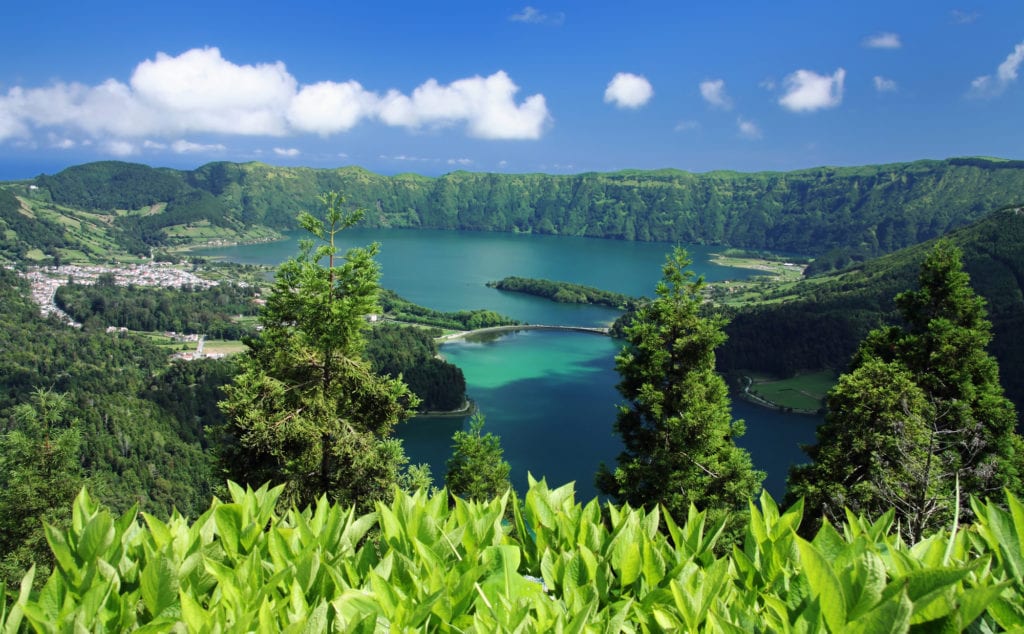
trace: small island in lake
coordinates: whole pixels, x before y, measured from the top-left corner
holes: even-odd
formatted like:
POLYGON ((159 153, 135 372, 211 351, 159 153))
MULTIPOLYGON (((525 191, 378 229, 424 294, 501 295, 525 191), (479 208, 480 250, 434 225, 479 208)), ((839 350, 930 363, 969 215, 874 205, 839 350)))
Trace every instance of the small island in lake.
POLYGON ((600 305, 623 310, 627 309, 636 301, 633 297, 623 294, 568 282, 510 276, 498 281, 487 282, 486 286, 500 290, 523 293, 546 298, 561 303, 568 303, 600 305))

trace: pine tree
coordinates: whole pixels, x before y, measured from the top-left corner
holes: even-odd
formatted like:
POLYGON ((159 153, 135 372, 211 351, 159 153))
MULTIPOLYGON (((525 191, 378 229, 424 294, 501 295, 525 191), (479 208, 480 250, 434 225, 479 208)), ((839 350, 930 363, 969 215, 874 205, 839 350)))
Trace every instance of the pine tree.
POLYGON ((500 438, 490 433, 483 435, 484 417, 478 413, 471 419, 469 431, 458 430, 453 436, 453 455, 448 459, 445 480, 446 487, 452 495, 476 501, 484 501, 503 495, 510 487, 510 464, 503 459, 503 450, 500 443, 500 438))
POLYGON ((845 520, 845 508, 869 517, 878 517, 891 509, 896 509, 905 537, 919 536, 924 527, 943 523, 952 517, 951 501, 941 484, 952 475, 929 449, 939 438, 933 425, 934 412, 926 396, 907 369, 898 363, 890 363, 874 358, 841 377, 828 396, 826 420, 818 431, 818 444, 806 448, 812 462, 791 468, 789 482, 791 503, 803 496, 807 510, 804 530, 809 534, 817 533, 819 517, 827 517, 835 526, 845 520))
POLYGON ((75 422, 67 417, 68 401, 64 394, 36 388, 30 402, 15 406, 12 429, 0 436, 0 559, 0 580, 14 586, 33 564, 41 569, 35 578, 44 580, 53 562, 53 555, 46 541, 43 525, 66 526, 71 516, 71 503, 85 482, 79 456, 81 437, 75 422))
POLYGON ((1020 493, 1024 444, 1015 432, 1016 414, 1013 404, 1002 393, 996 360, 985 350, 992 337, 983 299, 974 292, 962 267, 960 250, 944 239, 929 252, 921 266, 918 289, 901 293, 895 300, 905 323, 871 331, 855 354, 850 371, 829 394, 827 422, 818 430, 818 444, 808 449, 813 462, 793 468, 790 477, 790 497, 806 496, 809 517, 824 515, 834 521, 842 517, 841 505, 876 514, 893 507, 907 537, 913 539, 949 521, 958 502, 962 520, 970 520, 969 495, 994 496, 1003 486, 1020 493), (903 458, 890 451, 899 444, 903 458), (961 500, 955 499, 958 484, 961 500))
POLYGON ((677 248, 663 267, 663 278, 656 288, 656 298, 638 311, 631 325, 626 328, 627 347, 616 357, 616 367, 622 378, 618 390, 629 403, 620 407, 615 427, 625 446, 613 473, 603 464, 597 476, 597 486, 618 501, 646 508, 661 504, 678 521, 686 517, 690 504, 709 511, 715 519, 728 511, 745 509, 749 498, 757 496, 764 473, 754 470, 748 453, 733 443, 744 431, 743 423, 732 418, 725 381, 715 371, 715 348, 725 341, 722 317, 701 315, 703 278, 694 279, 685 250, 677 248))
POLYGON ((287 484, 281 503, 305 505, 326 494, 331 500, 357 504, 361 510, 371 510, 375 500, 389 498, 394 486, 403 482, 406 458, 400 441, 391 437, 392 426, 410 416, 418 401, 400 380, 374 374, 362 354, 366 315, 378 312, 377 301, 379 269, 374 259, 379 245, 350 249, 342 256, 337 252, 336 235, 358 221, 362 212, 345 212, 341 195, 333 193, 320 196, 327 212, 324 222, 305 212, 299 216, 300 224, 319 241, 303 240, 299 255, 280 266, 260 319, 262 330, 257 338, 247 341, 249 349, 240 362, 240 373, 225 390, 227 397, 220 405, 228 420, 218 454, 227 477, 254 486, 267 482, 287 484))

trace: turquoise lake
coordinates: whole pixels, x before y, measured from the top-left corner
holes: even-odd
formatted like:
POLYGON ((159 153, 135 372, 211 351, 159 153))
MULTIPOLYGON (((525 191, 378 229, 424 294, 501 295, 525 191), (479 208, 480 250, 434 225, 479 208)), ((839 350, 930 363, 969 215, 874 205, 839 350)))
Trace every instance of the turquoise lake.
MULTIPOLYGON (((461 340, 442 345, 441 354, 464 370, 469 393, 487 419, 485 430, 500 435, 516 488, 525 489, 527 471, 555 485, 575 480, 579 500, 596 496, 593 476, 601 461, 613 466, 621 445, 611 429, 620 398, 615 388, 614 356, 623 344, 610 338, 592 334, 527 330, 475 340, 461 340)), ((491 309, 531 324, 607 326, 619 315, 618 311, 594 306, 569 305, 487 288, 484 283, 511 275, 575 282, 632 295, 652 295, 666 255, 674 245, 566 237, 424 230, 355 229, 342 233, 342 248, 380 242, 381 284, 412 301, 438 310, 491 309)), ((733 415, 746 421, 748 433, 737 442, 749 450, 756 466, 767 472, 766 487, 778 500, 784 492, 787 466, 806 459, 799 446, 813 441, 818 418, 783 414, 734 400, 733 415)), ((429 462, 436 480, 442 481, 454 431, 466 428, 466 418, 417 418, 397 427, 412 462, 429 462)), ((195 253, 242 263, 276 264, 297 253, 297 238, 275 243, 206 249, 195 253)), ((693 261, 692 269, 709 280, 742 279, 757 272, 718 266, 708 261, 716 247, 685 245, 693 261)))

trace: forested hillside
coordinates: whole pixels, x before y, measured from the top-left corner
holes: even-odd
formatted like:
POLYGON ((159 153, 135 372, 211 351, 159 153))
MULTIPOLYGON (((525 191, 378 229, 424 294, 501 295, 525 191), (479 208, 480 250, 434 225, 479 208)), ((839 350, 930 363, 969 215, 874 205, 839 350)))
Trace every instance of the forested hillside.
POLYGON ((396 377, 400 376, 409 388, 420 400, 419 411, 450 411, 462 408, 466 400, 466 382, 461 369, 440 357, 434 338, 443 332, 433 328, 428 329, 412 326, 382 323, 366 331, 367 343, 365 354, 376 373, 396 377))
POLYGON ((167 363, 167 351, 138 338, 109 334, 100 329, 82 331, 39 317, 38 307, 30 301, 26 283, 10 271, 0 268, 0 329, 4 334, 4 350, 0 358, 0 411, 5 432, 16 427, 7 416, 13 406, 29 402, 33 390, 42 389, 65 395, 67 405, 65 422, 73 421, 81 436, 80 462, 100 498, 115 508, 124 509, 136 503, 162 516, 175 507, 187 514, 195 514, 209 502, 213 477, 204 450, 203 422, 190 415, 220 397, 203 391, 215 388, 216 382, 207 375, 228 374, 219 370, 224 362, 212 362, 183 382, 167 378, 177 367, 167 363))
MULTIPOLYGON (((727 328, 729 339, 718 353, 719 367, 725 370, 756 369, 787 376, 799 370, 825 368, 844 369, 858 343, 871 328, 896 320, 894 296, 913 285, 920 264, 931 245, 922 244, 830 274, 811 278, 767 297, 768 302, 736 312, 727 328)), ((949 234, 950 240, 963 251, 964 266, 976 291, 986 299, 994 334, 991 350, 999 361, 1002 381, 1008 396, 1020 406, 1024 403, 1024 342, 1019 335, 1024 329, 1024 208, 1016 207, 998 211, 969 226, 949 234)))
POLYGON ((41 218, 34 218, 24 213, 20 202, 16 196, 8 191, 0 189, 0 257, 16 261, 25 260, 30 250, 36 249, 52 255, 58 248, 66 246, 63 229, 60 225, 41 218))
POLYGON ((192 334, 201 334, 217 339, 239 340, 252 330, 238 323, 236 316, 258 314, 259 305, 253 301, 258 289, 246 286, 224 284, 205 289, 116 286, 112 275, 101 276, 96 284, 69 284, 59 287, 55 293, 55 304, 78 322, 89 324, 92 319, 100 327, 112 326, 135 331, 171 331, 192 334))
POLYGON ((789 172, 736 173, 728 172, 691 173, 674 170, 591 173, 575 175, 452 173, 435 179, 412 175, 381 176, 356 167, 325 169, 274 167, 258 163, 214 163, 186 172, 115 162, 89 163, 35 179, 41 194, 62 205, 92 209, 137 209, 166 201, 166 209, 118 218, 117 224, 126 247, 136 250, 169 243, 164 227, 199 222, 234 228, 262 225, 293 229, 297 211, 316 208, 319 191, 344 191, 349 204, 367 209, 365 225, 557 234, 631 240, 724 244, 740 247, 819 254, 835 249, 874 255, 890 252, 937 236, 980 217, 988 210, 1018 202, 1024 187, 1024 162, 969 158, 844 168, 825 167, 789 172))

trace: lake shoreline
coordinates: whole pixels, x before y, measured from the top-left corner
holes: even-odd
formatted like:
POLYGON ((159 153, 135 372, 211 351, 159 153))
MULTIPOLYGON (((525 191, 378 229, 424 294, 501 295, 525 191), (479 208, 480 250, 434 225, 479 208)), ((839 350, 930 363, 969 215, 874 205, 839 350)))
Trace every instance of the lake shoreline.
POLYGON ((474 415, 478 410, 476 403, 471 399, 467 398, 462 407, 456 410, 442 411, 432 411, 418 412, 413 416, 416 418, 433 418, 437 419, 450 418, 459 418, 474 415))
MULTIPOLYGON (((622 312, 594 305, 566 304, 516 293, 504 293, 485 287, 485 282, 513 275, 541 279, 564 279, 633 296, 650 296, 671 245, 583 238, 426 230, 354 230, 343 232, 339 249, 380 241, 383 246, 378 257, 381 269, 380 284, 412 302, 439 311, 457 312, 471 305, 527 322, 468 340, 464 331, 442 340, 441 354, 464 371, 467 394, 487 417, 486 430, 500 436, 515 486, 524 486, 528 471, 558 482, 577 481, 577 491, 587 497, 596 493, 592 477, 600 461, 613 464, 623 445, 612 429, 620 397, 614 386, 622 379, 615 371, 615 357, 624 343, 606 336, 580 336, 569 330, 531 329, 526 326, 566 324, 598 328, 609 326, 622 312)), ((806 460, 799 446, 813 441, 817 420, 811 416, 790 416, 734 398, 734 405, 747 421, 746 443, 758 468, 775 475, 768 485, 773 494, 783 495, 789 465, 806 460)), ((451 451, 451 435, 462 427, 470 411, 428 414, 410 424, 396 426, 396 435, 404 439, 410 462, 430 464, 435 474, 443 474, 451 451)), ((195 251, 195 255, 220 256, 244 264, 277 266, 298 251, 294 240, 274 243, 195 251)), ((709 280, 746 280, 759 272, 715 265, 708 260, 709 247, 688 244, 694 271, 709 280)))
POLYGON ((521 330, 545 330, 578 332, 606 336, 610 336, 610 328, 602 327, 547 325, 520 324, 515 325, 487 327, 468 331, 460 331, 443 335, 434 340, 438 343, 442 344, 482 334, 506 332, 513 332, 521 330))

